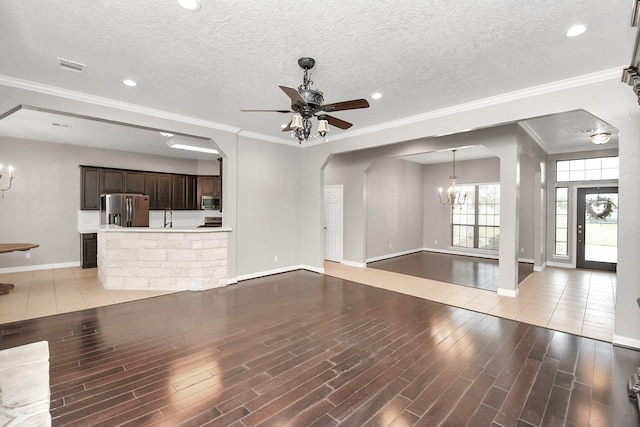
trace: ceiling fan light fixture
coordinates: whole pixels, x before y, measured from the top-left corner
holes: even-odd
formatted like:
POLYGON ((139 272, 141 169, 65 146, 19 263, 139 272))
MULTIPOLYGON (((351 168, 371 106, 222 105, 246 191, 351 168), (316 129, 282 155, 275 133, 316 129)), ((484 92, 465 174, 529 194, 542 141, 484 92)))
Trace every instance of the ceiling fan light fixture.
POLYGON ((328 121, 326 120, 319 120, 318 123, 318 134, 322 137, 323 137, 329 132, 328 121))
POLYGON ((601 133, 596 133, 591 135, 590 138, 591 142, 597 145, 606 144, 604 143, 610 142, 609 141, 611 137, 611 133, 605 132, 599 132, 601 133))
POLYGON ((289 127, 293 130, 303 129, 303 123, 302 116, 298 114, 295 114, 292 119, 291 124, 289 127))

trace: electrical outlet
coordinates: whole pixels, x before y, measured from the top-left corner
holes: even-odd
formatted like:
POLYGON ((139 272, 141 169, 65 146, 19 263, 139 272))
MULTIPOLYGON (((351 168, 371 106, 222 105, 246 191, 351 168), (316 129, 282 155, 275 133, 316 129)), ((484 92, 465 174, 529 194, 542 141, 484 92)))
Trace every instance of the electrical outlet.
POLYGON ((438 240, 434 240, 434 244, 437 245, 438 244, 438 240))
POLYGON ((390 250, 392 248, 392 244, 390 242, 389 247, 390 250))
POLYGON ((278 257, 277 254, 274 258, 274 262, 278 262, 278 257))
POLYGON ((26 259, 30 259, 31 258, 31 254, 30 252, 26 252, 26 259))
POLYGON ((520 248, 520 253, 524 253, 524 248, 520 248))

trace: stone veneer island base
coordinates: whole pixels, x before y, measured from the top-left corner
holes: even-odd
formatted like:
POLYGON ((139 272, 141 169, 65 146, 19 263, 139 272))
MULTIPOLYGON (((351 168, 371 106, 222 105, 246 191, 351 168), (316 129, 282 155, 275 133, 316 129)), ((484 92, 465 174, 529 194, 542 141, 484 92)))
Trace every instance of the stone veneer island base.
POLYGON ((227 234, 230 228, 199 228, 189 229, 167 228, 160 229, 146 228, 131 228, 112 226, 106 226, 98 230, 98 278, 106 289, 145 290, 204 290, 227 285, 227 234))

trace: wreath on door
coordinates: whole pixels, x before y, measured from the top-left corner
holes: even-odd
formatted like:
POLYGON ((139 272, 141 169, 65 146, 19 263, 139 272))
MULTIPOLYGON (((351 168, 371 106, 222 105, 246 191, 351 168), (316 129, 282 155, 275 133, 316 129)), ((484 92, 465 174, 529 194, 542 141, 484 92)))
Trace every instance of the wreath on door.
POLYGON ((599 197, 598 198, 587 203, 586 209, 588 217, 595 220, 599 221, 603 221, 610 217, 614 210, 617 206, 613 203, 612 199, 599 197))

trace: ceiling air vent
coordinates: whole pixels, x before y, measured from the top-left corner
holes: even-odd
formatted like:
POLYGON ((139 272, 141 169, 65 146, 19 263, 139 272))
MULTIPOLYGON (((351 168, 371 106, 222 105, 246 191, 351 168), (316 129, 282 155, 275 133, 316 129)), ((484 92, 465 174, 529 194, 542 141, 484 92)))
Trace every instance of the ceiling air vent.
POLYGON ((86 65, 78 62, 63 58, 57 58, 59 62, 59 64, 61 68, 70 70, 78 72, 83 72, 86 67, 86 65))

